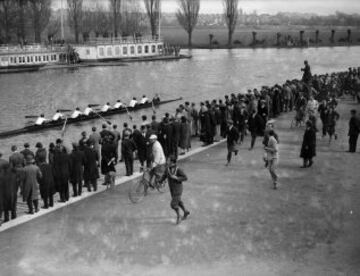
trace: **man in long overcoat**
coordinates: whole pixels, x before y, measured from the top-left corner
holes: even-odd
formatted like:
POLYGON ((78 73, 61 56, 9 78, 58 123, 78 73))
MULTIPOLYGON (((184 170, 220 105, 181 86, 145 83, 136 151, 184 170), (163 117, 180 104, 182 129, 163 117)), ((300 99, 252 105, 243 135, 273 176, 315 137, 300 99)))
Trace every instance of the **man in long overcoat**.
POLYGON ((301 150, 300 157, 303 158, 303 166, 300 168, 304 168, 311 167, 313 163, 313 162, 312 158, 316 156, 316 133, 310 121, 306 121, 306 127, 303 139, 301 150))
POLYGON ((116 172, 115 165, 117 162, 117 157, 116 147, 112 140, 111 136, 106 136, 102 145, 101 154, 101 172, 105 177, 105 181, 104 185, 108 185, 113 186, 115 183, 115 174, 116 172))
POLYGON ((16 213, 17 197, 17 192, 19 183, 18 182, 16 169, 11 167, 8 163, 0 162, 4 165, 0 165, 0 196, 0 200, 4 204, 2 204, 4 215, 4 222, 9 221, 9 213, 11 213, 11 219, 15 219, 17 215, 16 213), (2 198, 1 196, 2 193, 2 198))
MULTIPOLYGON (((71 168, 70 173, 70 182, 72 183, 73 189, 73 195, 74 197, 79 196, 81 196, 82 192, 83 173, 84 171, 85 156, 83 151, 79 149, 79 146, 75 143, 73 143, 73 149, 70 155, 71 168)), ((84 150, 85 148, 85 144, 83 148, 84 150)))
POLYGON ((349 129, 348 133, 349 139, 349 152, 353 152, 352 153, 356 152, 357 144, 358 137, 360 132, 360 120, 356 115, 356 110, 352 109, 354 110, 351 110, 351 117, 349 121, 349 129))
POLYGON ((137 149, 138 158, 140 163, 140 171, 143 171, 144 167, 144 164, 146 160, 146 130, 145 126, 141 126, 141 131, 136 128, 134 128, 132 137, 137 149))
POLYGON ((30 214, 34 214, 34 208, 37 213, 39 209, 38 206, 38 202, 40 193, 39 184, 38 180, 42 177, 41 171, 40 171, 39 167, 34 164, 35 160, 34 159, 31 155, 27 155, 26 160, 26 165, 24 168, 24 176, 23 187, 22 191, 23 201, 28 203, 27 204, 29 209, 28 213, 30 214))
POLYGON ((255 144, 256 138, 258 136, 263 136, 264 134, 265 127, 265 123, 261 116, 255 111, 253 111, 253 114, 249 117, 248 122, 249 130, 251 133, 251 145, 249 149, 250 150, 252 150, 255 144))
POLYGON ((232 120, 228 120, 228 124, 227 137, 227 151, 228 149, 227 158, 227 162, 226 166, 228 166, 230 164, 233 152, 234 152, 236 156, 238 154, 238 150, 236 146, 236 144, 239 138, 239 133, 232 120))
POLYGON ((97 180, 99 177, 98 163, 99 161, 99 154, 94 145, 92 141, 88 140, 87 145, 84 150, 85 161, 84 162, 84 179, 85 185, 90 193, 91 191, 91 186, 95 192, 96 190, 97 192, 97 180))
POLYGON ((181 118, 180 131, 179 146, 181 150, 182 150, 180 154, 185 154, 185 150, 188 151, 191 147, 191 140, 190 142, 191 136, 191 130, 190 125, 185 116, 184 116, 182 117, 181 118))
POLYGON ((40 194, 44 204, 42 208, 46 209, 49 207, 53 207, 54 203, 53 202, 53 196, 55 193, 55 183, 53 171, 53 166, 48 163, 46 163, 45 159, 40 159, 38 165, 42 174, 42 178, 40 180, 39 178, 40 190, 40 194))
POLYGON ((54 153, 54 158, 53 162, 55 183, 56 185, 56 190, 59 192, 60 196, 60 202, 65 202, 69 200, 69 189, 70 167, 71 165, 69 156, 66 149, 63 145, 61 139, 57 139, 56 143, 56 147, 54 153))

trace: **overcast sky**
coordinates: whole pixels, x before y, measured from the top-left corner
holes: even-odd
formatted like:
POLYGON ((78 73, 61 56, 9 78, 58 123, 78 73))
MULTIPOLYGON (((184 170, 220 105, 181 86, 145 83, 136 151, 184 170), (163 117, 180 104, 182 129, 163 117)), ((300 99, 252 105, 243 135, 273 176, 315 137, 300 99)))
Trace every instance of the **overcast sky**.
MULTIPOLYGON (((360 0, 239 0, 239 7, 243 9, 247 13, 253 12, 255 10, 259 13, 267 13, 274 14, 278 12, 292 12, 311 13, 315 13, 323 15, 328 14, 332 14, 338 11, 349 13, 360 13, 360 0)), ((201 0, 201 13, 223 13, 223 0, 201 0)), ((161 0, 162 4, 162 11, 167 12, 176 12, 178 4, 177 5, 177 0, 161 0)), ((55 0, 54 7, 58 9, 60 0, 55 0)), ((95 2, 95 0, 86 0, 83 2, 95 2)), ((104 3, 108 3, 108 0, 98 0, 104 3)), ((139 1, 143 6, 143 0, 132 0, 135 1, 139 1)), ((68 0, 63 0, 65 6, 68 0)))

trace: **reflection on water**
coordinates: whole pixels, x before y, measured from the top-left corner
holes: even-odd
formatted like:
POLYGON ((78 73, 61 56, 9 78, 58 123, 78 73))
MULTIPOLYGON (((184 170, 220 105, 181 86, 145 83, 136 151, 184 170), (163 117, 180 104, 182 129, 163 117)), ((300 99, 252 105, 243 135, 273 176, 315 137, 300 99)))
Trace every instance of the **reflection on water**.
MULTIPOLYGON (((215 50, 192 50, 192 60, 186 60, 162 62, 154 62, 132 63, 127 66, 83 68, 74 70, 52 70, 40 72, 4 75, 0 75, 0 89, 1 111, 0 131, 8 130, 23 127, 26 123, 25 115, 37 115, 44 112, 46 117, 51 117, 57 108, 66 109, 72 109, 77 106, 84 109, 87 104, 103 104, 108 101, 114 103, 119 98, 128 103, 133 96, 140 98, 144 94, 151 98, 155 93, 159 93, 162 99, 166 99, 182 96, 184 100, 197 102, 208 99, 222 98, 224 94, 242 92, 248 89, 282 82, 287 79, 300 78, 304 59, 308 59, 314 73, 321 73, 345 70, 349 67, 358 67, 357 61, 360 57, 360 47, 337 47, 333 48, 285 49, 253 49, 215 50)), ((57 138, 60 133, 59 129, 38 133, 28 134, 1 140, 0 150, 7 154, 11 144, 22 145, 25 140, 33 145, 37 141, 41 141, 47 144, 57 138)), ((89 131, 92 125, 101 126, 102 122, 98 120, 77 125, 68 126, 66 140, 70 141, 79 139, 79 133, 83 130, 89 131)), ((175 107, 181 102, 177 102, 161 107, 157 114, 160 118, 165 112, 173 112, 175 107)), ((111 120, 122 126, 124 121, 129 121, 129 117, 125 114, 112 117, 111 120)), ((133 115, 135 123, 139 123, 141 114, 151 114, 151 109, 133 115)))

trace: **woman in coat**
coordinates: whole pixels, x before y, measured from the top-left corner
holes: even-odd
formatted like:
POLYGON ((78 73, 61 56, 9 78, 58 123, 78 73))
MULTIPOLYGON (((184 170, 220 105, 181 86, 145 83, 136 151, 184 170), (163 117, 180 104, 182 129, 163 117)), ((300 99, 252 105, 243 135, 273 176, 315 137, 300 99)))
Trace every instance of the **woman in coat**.
POLYGON ((300 157, 303 158, 303 165, 301 168, 311 167, 313 163, 313 157, 317 156, 316 155, 316 133, 310 121, 306 121, 306 127, 303 139, 303 141, 301 149, 300 157))

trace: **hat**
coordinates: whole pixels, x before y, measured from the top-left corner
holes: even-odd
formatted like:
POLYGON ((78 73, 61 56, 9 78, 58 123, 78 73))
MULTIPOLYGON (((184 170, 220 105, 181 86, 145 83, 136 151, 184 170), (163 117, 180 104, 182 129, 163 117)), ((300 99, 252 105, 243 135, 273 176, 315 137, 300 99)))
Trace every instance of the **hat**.
POLYGON ((153 134, 148 138, 151 140, 156 140, 157 138, 158 137, 154 134, 153 134))
POLYGON ((37 148, 42 148, 43 146, 41 142, 37 142, 35 146, 37 148))
POLYGON ((25 149, 26 148, 30 147, 29 143, 27 142, 25 143, 24 144, 25 149))
POLYGON ((275 122, 275 120, 273 119, 271 119, 266 122, 267 126, 269 124, 274 124, 275 122))
POLYGON ((58 144, 62 143, 62 141, 59 137, 57 140, 56 138, 56 144, 58 144))

